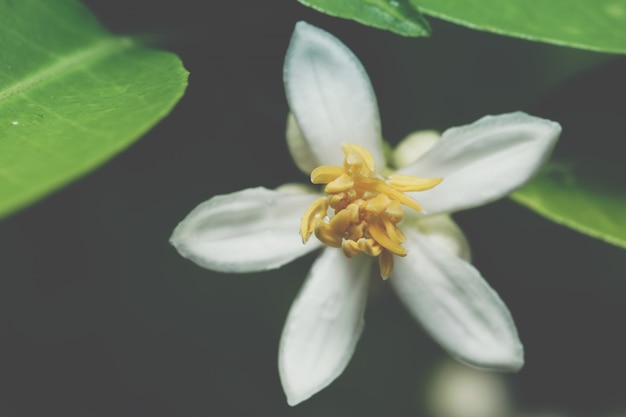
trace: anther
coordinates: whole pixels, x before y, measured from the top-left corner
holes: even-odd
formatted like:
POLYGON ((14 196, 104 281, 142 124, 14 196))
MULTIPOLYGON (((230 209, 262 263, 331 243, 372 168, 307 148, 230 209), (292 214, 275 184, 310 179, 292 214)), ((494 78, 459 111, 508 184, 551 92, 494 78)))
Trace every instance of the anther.
POLYGON ((426 178, 414 177, 405 175, 393 174, 388 177, 387 184, 389 185, 398 191, 403 192, 416 192, 431 189, 440 183, 444 178, 426 178))
POLYGON ((353 144, 346 144, 342 148, 345 155, 343 167, 323 166, 316 168, 311 175, 312 182, 316 184, 326 184, 325 189, 327 196, 316 200, 307 210, 302 219, 300 234, 305 243, 313 232, 321 242, 329 246, 341 248, 346 257, 354 257, 360 253, 379 258, 380 275, 385 279, 391 275, 394 264, 393 255, 404 256, 408 253, 402 245, 406 238, 397 225, 403 218, 403 205, 421 213, 422 209, 416 200, 403 193, 421 191, 432 188, 441 182, 441 178, 421 178, 402 175, 391 175, 386 181, 375 172, 374 158, 364 147, 353 144))
POLYGON ((301 222, 301 227, 300 232, 303 243, 306 243, 315 229, 317 225, 323 218, 326 214, 327 208, 327 198, 321 197, 314 202, 305 212, 301 222))

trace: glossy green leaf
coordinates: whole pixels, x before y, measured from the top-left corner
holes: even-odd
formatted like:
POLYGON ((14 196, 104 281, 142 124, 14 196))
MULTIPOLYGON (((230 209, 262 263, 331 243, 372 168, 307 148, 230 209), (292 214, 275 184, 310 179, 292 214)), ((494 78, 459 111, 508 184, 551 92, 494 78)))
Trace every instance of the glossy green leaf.
POLYGON ((74 0, 0 0, 0 190, 0 217, 30 203, 92 169, 126 147, 166 115, 184 93, 188 74, 175 54, 144 48, 130 38, 114 36, 107 32, 84 7, 74 0))
POLYGON ((542 41, 567 46, 614 53, 626 53, 626 0, 446 0, 409 0, 411 4, 420 9, 423 13, 476 29, 533 40, 542 41))
POLYGON ((391 31, 399 35, 416 37, 421 36, 430 36, 430 27, 428 23, 415 7, 411 6, 408 0, 297 0, 301 3, 329 15, 354 20, 365 25, 391 31))
POLYGON ((558 223, 607 242, 626 248, 626 167, 620 163, 585 163, 567 162, 548 165, 533 181, 513 194, 512 198, 519 203, 558 223))

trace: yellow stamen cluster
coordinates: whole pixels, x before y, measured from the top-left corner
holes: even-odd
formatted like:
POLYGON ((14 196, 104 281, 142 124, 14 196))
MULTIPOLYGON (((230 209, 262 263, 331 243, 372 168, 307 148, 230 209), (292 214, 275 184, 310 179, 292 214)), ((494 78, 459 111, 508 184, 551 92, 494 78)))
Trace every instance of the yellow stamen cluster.
POLYGON ((421 213, 422 208, 416 201, 403 193, 428 190, 441 182, 441 178, 421 178, 403 175, 390 175, 386 180, 377 175, 373 157, 369 151, 357 144, 346 144, 342 148, 345 155, 343 167, 329 166, 320 166, 311 172, 311 181, 316 184, 326 184, 325 189, 327 196, 319 198, 306 211, 302 220, 300 233, 305 244, 313 233, 324 244, 342 249, 346 257, 352 257, 360 253, 379 258, 380 275, 385 279, 389 277, 393 269, 393 255, 406 256, 406 249, 401 245, 406 239, 397 225, 403 218, 402 204, 421 213))

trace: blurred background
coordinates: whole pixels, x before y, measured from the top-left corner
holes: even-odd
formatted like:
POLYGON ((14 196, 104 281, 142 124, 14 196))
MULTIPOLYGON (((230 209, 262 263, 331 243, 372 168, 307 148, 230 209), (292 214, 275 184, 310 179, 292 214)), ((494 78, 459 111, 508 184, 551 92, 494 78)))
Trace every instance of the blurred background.
POLYGON ((127 34, 152 33, 165 35, 162 47, 179 54, 190 74, 188 91, 173 112, 136 144, 94 172, 40 202, 0 222, 0 416, 262 416, 345 417, 360 416, 501 417, 535 416, 626 417, 624 318, 626 314, 626 252, 557 225, 508 200, 455 215, 472 245, 474 263, 511 309, 526 350, 526 365, 518 375, 475 373, 453 363, 410 317, 385 282, 372 281, 364 334, 346 371, 329 387, 295 408, 287 405, 277 376, 277 342, 289 307, 315 255, 307 256, 276 271, 245 275, 227 275, 204 270, 179 256, 167 241, 174 227, 197 204, 215 195, 259 185, 274 187, 287 182, 307 182, 289 157, 284 138, 287 107, 282 84, 282 61, 296 20, 305 20, 337 35, 364 62, 378 96, 385 139, 394 144, 415 129, 444 129, 471 122, 484 115, 520 110, 561 122, 564 132, 555 154, 623 159, 626 58, 525 41, 474 31, 431 18, 432 38, 409 39, 320 14, 292 0, 205 3, 191 0, 90 0, 84 2, 110 31, 127 34), (488 411, 471 414, 473 399, 488 411), (466 405, 459 410, 448 407, 456 401, 466 405))

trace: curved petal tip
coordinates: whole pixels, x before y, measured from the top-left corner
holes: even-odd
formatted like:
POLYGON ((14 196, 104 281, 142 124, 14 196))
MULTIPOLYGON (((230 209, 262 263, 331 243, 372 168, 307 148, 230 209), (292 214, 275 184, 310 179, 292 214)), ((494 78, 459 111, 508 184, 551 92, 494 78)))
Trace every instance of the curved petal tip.
POLYGON ((182 256, 205 268, 223 272, 240 273, 262 271, 277 268, 319 247, 320 243, 313 239, 304 246, 298 233, 301 215, 312 202, 318 197, 314 194, 293 194, 257 187, 214 197, 196 207, 177 225, 169 241, 182 256))
POLYGON ((323 251, 321 256, 316 260, 302 289, 290 309, 281 337, 279 348, 278 366, 281 382, 289 404, 293 406, 309 398, 327 386, 341 374, 351 358, 364 326, 363 316, 366 302, 370 264, 369 259, 354 260, 348 261, 340 250, 330 248, 323 251))
POLYGON ((317 163, 327 165, 341 165, 343 160, 342 143, 355 143, 365 147, 373 154, 377 166, 384 166, 380 121, 375 94, 367 74, 360 61, 350 49, 332 34, 305 22, 297 22, 285 58, 283 73, 286 94, 290 109, 294 115, 301 133, 317 163))
POLYGON ((405 230, 407 240, 404 245, 409 253, 407 257, 398 259, 394 273, 390 280, 398 295, 408 309, 439 344, 458 360, 474 367, 503 371, 517 371, 524 365, 524 352, 517 330, 510 312, 502 300, 472 265, 436 244, 415 230, 405 230))
POLYGON ((421 192, 415 196, 429 214, 447 213, 479 206, 494 201, 507 195, 530 181, 548 159, 561 133, 561 126, 556 122, 529 115, 522 111, 494 116, 486 116, 471 124, 446 130, 439 141, 416 162, 400 170, 402 174, 427 177, 444 177, 443 182, 435 188, 421 192))
POLYGON ((509 341, 502 341, 496 345, 486 346, 479 352, 473 351, 471 356, 455 356, 459 361, 475 368, 487 370, 507 372, 518 372, 524 365, 524 350, 520 340, 511 340, 509 341))

